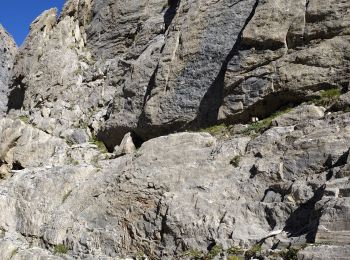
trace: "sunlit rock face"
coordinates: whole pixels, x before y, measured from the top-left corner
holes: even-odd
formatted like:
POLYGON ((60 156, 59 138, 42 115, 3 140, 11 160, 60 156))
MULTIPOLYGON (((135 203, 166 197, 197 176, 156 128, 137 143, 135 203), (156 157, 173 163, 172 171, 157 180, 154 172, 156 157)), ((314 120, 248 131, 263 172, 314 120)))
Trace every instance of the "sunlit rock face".
POLYGON ((7 111, 7 97, 9 89, 9 82, 13 65, 15 55, 17 51, 17 47, 13 39, 4 28, 0 25, 0 113, 2 114, 7 111))
POLYGON ((350 94, 349 88, 350 48, 350 5, 347 1, 305 0, 146 0, 68 0, 59 15, 56 9, 47 10, 32 22, 29 35, 18 50, 10 36, 0 26, 0 229, 0 259, 234 259, 238 258, 255 259, 347 259, 350 248, 350 181, 350 94))

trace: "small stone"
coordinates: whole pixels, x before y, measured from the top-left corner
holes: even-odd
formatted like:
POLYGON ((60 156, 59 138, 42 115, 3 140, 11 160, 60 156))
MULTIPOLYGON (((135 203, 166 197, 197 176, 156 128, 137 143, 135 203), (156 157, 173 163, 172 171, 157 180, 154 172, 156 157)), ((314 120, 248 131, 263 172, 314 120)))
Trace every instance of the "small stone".
POLYGON ((127 133, 122 140, 121 144, 120 145, 115 147, 114 152, 114 153, 116 156, 120 156, 128 154, 131 154, 135 152, 136 151, 136 147, 135 146, 132 138, 131 133, 127 133))
POLYGON ((46 118, 50 117, 51 110, 49 108, 45 107, 42 109, 42 115, 45 119, 46 118))

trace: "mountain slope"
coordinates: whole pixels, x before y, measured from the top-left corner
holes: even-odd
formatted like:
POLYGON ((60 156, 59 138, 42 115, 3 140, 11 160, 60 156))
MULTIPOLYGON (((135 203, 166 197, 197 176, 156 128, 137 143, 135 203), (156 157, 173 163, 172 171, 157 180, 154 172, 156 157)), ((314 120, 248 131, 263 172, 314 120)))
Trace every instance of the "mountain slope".
POLYGON ((0 58, 1 100, 9 100, 2 110, 7 113, 0 119, 0 209, 0 259, 124 259, 128 257, 158 259, 234 259, 238 257, 268 259, 347 259, 350 239, 349 219, 350 195, 349 169, 350 109, 349 82, 350 24, 349 5, 348 1, 304 0, 291 1, 261 0, 177 0, 124 1, 118 0, 68 0, 59 16, 56 9, 47 10, 32 23, 30 32, 23 46, 17 50, 8 34, 0 30, 0 42, 6 45, 0 58))

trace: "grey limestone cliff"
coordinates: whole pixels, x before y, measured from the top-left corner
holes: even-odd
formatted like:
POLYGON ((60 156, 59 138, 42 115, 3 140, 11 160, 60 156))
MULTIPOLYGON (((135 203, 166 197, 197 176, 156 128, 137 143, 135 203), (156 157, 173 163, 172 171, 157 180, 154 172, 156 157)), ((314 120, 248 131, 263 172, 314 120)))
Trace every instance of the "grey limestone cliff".
POLYGON ((12 38, 0 23, 0 113, 2 114, 7 111, 7 96, 9 89, 9 83, 10 77, 15 55, 17 51, 17 46, 12 38))
POLYGON ((18 50, 10 36, 0 27, 0 128, 0 259, 261 259, 289 260, 334 259, 349 259, 350 227, 350 94, 350 18, 348 1, 304 0, 67 0, 60 14, 54 9, 47 10, 32 22, 29 35, 18 50))

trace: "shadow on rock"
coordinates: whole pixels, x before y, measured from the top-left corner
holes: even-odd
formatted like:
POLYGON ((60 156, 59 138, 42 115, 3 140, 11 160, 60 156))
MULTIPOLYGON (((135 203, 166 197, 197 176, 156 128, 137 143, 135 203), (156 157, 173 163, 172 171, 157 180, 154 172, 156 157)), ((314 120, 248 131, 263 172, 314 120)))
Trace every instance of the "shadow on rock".
POLYGON ((295 237, 299 236, 306 235, 306 242, 314 242, 317 230, 319 223, 320 215, 320 210, 316 210, 316 203, 322 199, 326 187, 327 186, 323 185, 315 191, 314 196, 310 200, 305 203, 300 205, 290 216, 287 220, 284 230, 290 234, 290 237, 295 237))

